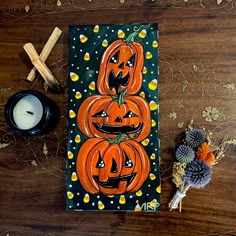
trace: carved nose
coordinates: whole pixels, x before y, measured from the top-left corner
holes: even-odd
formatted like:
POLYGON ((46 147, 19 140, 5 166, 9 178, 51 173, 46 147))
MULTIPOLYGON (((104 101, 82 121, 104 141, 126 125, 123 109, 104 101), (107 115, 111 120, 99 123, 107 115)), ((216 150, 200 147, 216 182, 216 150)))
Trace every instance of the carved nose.
POLYGON ((112 164, 110 172, 113 173, 119 172, 118 171, 118 167, 116 162, 112 157, 112 164))
POLYGON ((124 62, 123 62, 117 67, 120 69, 124 69, 124 62))
POLYGON ((118 116, 117 118, 116 116, 115 122, 122 122, 122 120, 120 116, 118 116))

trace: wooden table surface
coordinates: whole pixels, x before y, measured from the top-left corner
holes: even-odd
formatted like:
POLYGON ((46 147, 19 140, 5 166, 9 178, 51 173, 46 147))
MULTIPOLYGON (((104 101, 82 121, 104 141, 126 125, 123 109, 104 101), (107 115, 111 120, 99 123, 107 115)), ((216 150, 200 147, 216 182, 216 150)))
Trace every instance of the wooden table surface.
POLYGON ((204 190, 190 190, 184 200, 182 213, 168 211, 167 204, 174 192, 174 185, 171 180, 171 170, 174 159, 174 148, 179 136, 192 118, 196 126, 202 125, 213 132, 218 142, 223 136, 236 144, 236 4, 235 0, 126 0, 122 3, 118 0, 111 1, 107 0, 1 0, 0 5, 0 236, 20 235, 89 235, 128 235, 236 235, 236 166, 235 162, 236 145, 229 145, 225 158, 214 169, 214 174, 211 182, 204 190), (61 95, 45 93, 60 106, 61 117, 57 128, 47 135, 34 137, 17 136, 6 125, 3 114, 4 106, 10 95, 20 90, 32 88, 44 92, 42 79, 39 75, 33 83, 24 81, 31 67, 31 63, 23 48, 24 43, 32 42, 40 53, 55 25, 62 29, 63 33, 48 59, 47 64, 63 86, 67 88, 68 58, 68 25, 73 24, 130 23, 134 22, 159 22, 160 48, 160 127, 161 149, 162 209, 161 213, 117 213, 95 212, 65 212, 65 183, 67 96, 67 90, 61 95), (214 111, 204 118, 201 113, 208 107, 214 111), (212 116, 214 112, 218 115, 212 116))

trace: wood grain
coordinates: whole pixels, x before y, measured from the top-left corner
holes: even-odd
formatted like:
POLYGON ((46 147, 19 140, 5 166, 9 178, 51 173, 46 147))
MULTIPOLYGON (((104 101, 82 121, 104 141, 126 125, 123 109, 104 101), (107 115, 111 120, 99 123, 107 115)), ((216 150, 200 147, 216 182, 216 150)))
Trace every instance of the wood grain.
POLYGON ((0 143, 8 143, 8 147, 0 148, 0 235, 115 235, 125 235, 129 236, 144 235, 150 236, 157 235, 236 235, 236 209, 235 146, 230 146, 224 159, 214 169, 212 182, 204 190, 190 190, 183 202, 182 213, 168 211, 167 204, 174 192, 174 186, 171 180, 171 168, 174 158, 174 147, 182 130, 178 126, 186 126, 192 118, 196 125, 204 125, 207 129, 211 129, 219 142, 221 136, 226 136, 230 139, 236 139, 236 96, 235 92, 236 78, 236 19, 234 11, 225 5, 217 5, 217 1, 202 1, 204 8, 196 1, 185 3, 181 1, 166 1, 166 3, 147 1, 141 1, 142 8, 137 1, 127 1, 122 5, 117 1, 98 1, 101 5, 83 1, 78 5, 69 1, 61 1, 61 6, 57 6, 57 1, 48 1, 49 6, 43 1, 27 1, 5 0, 0 3, 0 130, 0 143), (33 66, 23 49, 25 43, 32 42, 39 53, 42 49, 54 27, 58 26, 63 32, 47 60, 47 65, 60 83, 66 88, 67 84, 68 36, 68 24, 130 23, 133 22, 158 22, 160 38, 160 120, 162 187, 162 213, 121 213, 87 212, 65 212, 65 182, 67 96, 67 92, 59 95, 47 93, 60 107, 61 116, 57 129, 44 136, 32 138, 18 136, 11 132, 6 125, 3 114, 4 106, 9 96, 19 90, 32 88, 43 92, 43 80, 39 75, 33 83, 24 80, 33 66), (206 106, 216 107, 219 112, 219 117, 216 121, 208 122, 201 116, 206 106), (170 118, 169 114, 175 112, 176 119, 170 118), (187 80, 187 86, 183 92, 183 85, 187 80))

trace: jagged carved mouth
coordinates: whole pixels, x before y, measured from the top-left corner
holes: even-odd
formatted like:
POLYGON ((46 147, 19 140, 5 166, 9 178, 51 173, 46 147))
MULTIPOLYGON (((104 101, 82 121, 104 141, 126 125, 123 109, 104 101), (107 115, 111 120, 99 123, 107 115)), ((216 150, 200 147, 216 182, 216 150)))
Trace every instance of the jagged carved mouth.
POLYGON ((110 134, 119 134, 121 133, 130 134, 139 132, 142 128, 143 127, 143 123, 139 123, 136 127, 133 125, 116 126, 108 125, 100 125, 97 123, 93 122, 94 127, 98 130, 103 133, 110 134))
POLYGON ((122 72, 120 71, 117 75, 117 76, 114 75, 114 71, 112 70, 109 75, 109 87, 111 91, 114 87, 115 89, 117 94, 121 93, 120 92, 120 86, 127 86, 129 81, 130 76, 128 72, 127 75, 122 77, 122 72))
POLYGON ((99 181, 99 177, 97 176, 93 176, 93 177, 96 182, 96 183, 105 188, 111 188, 111 189, 115 188, 119 188, 119 183, 122 181, 126 181, 128 186, 132 181, 136 175, 136 173, 133 173, 128 175, 122 176, 109 178, 106 182, 103 182, 99 181))

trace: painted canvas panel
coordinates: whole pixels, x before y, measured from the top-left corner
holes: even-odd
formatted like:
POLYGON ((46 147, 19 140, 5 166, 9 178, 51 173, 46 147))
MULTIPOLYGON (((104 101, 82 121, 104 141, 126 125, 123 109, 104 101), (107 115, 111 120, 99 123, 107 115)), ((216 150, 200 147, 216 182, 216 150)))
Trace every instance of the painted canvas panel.
POLYGON ((158 31, 157 24, 123 24, 121 25, 98 25, 70 26, 69 33, 69 53, 68 104, 69 108, 68 127, 67 190, 67 210, 92 210, 131 211, 160 211, 160 203, 159 147, 158 96, 158 31))

